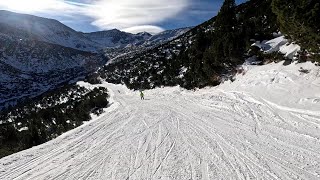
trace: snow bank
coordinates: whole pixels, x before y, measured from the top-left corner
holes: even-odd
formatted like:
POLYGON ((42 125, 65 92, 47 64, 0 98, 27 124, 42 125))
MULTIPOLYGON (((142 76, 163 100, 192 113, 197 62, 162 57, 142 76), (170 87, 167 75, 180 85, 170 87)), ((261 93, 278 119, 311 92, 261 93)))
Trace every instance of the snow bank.
POLYGON ((270 53, 279 51, 281 46, 285 45, 288 41, 283 37, 285 36, 283 36, 267 41, 257 42, 253 44, 252 45, 252 46, 256 46, 260 48, 260 49, 266 53, 270 53))
POLYGON ((260 48, 263 52, 269 54, 275 52, 279 52, 285 55, 283 56, 290 59, 294 59, 294 57, 301 48, 300 46, 294 43, 289 43, 289 41, 283 36, 281 36, 274 39, 267 41, 257 42, 253 44, 252 45, 252 46, 256 46, 260 48))
POLYGON ((310 62, 295 64, 291 64, 287 66, 283 66, 283 61, 278 63, 272 63, 267 65, 261 66, 244 65, 243 69, 246 70, 245 75, 241 74, 237 74, 235 82, 228 81, 217 87, 226 91, 241 91, 249 93, 257 97, 281 104, 283 106, 294 106, 297 108, 312 110, 320 110, 320 68, 314 64, 310 62), (310 73, 304 73, 300 70, 306 70, 310 73))
POLYGON ((283 55, 284 53, 284 56, 290 59, 294 59, 294 56, 297 55, 298 51, 299 52, 301 48, 299 45, 292 43, 288 44, 286 44, 280 47, 280 51, 283 55))

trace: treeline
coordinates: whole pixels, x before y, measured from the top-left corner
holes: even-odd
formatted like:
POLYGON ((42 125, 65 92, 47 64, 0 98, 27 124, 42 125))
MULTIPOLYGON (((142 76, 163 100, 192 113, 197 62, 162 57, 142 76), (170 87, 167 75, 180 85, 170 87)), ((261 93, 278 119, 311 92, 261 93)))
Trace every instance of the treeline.
POLYGON ((94 113, 98 114, 102 113, 102 109, 108 106, 108 99, 107 89, 101 87, 91 90, 75 85, 68 85, 57 90, 47 93, 36 99, 31 100, 18 107, 6 110, 0 114, 0 120, 2 121, 0 125, 0 158, 5 156, 46 142, 60 135, 65 132, 81 125, 86 121, 90 121, 90 113, 94 113))

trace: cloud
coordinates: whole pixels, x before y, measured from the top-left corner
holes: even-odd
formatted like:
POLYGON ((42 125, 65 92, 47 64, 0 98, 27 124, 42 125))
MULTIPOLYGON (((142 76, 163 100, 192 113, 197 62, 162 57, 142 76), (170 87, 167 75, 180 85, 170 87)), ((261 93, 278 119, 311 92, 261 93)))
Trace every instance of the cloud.
POLYGON ((141 32, 147 32, 151 34, 156 34, 161 32, 165 30, 164 29, 160 27, 151 25, 144 25, 140 26, 135 26, 123 29, 122 30, 126 32, 129 32, 135 34, 141 32))
MULTIPOLYGON (((148 0, 101 0, 94 2, 86 11, 87 15, 92 17, 96 20, 92 24, 102 29, 111 28, 117 28, 123 30, 139 29, 136 27, 138 27, 142 30, 144 26, 148 29, 151 29, 150 24, 154 24, 162 22, 167 19, 175 16, 181 12, 188 7, 189 0, 158 0, 154 1, 148 0)), ((153 26, 152 29, 156 29, 153 26)))
POLYGON ((5 9, 17 12, 27 13, 36 15, 41 14, 41 15, 46 14, 50 16, 55 15, 62 17, 73 18, 81 18, 86 17, 92 20, 91 24, 102 30, 112 29, 115 28, 129 32, 135 33, 141 31, 146 31, 152 33, 157 33, 163 31, 163 28, 156 26, 155 25, 175 16, 182 12, 190 5, 191 0, 0 0, 0 9, 5 9))
POLYGON ((22 0, 24 1, 18 0, 7 0, 3 1, 1 0, 0 3, 0 7, 1 9, 5 9, 17 12, 28 13, 59 13, 64 12, 68 13, 73 12, 79 10, 77 9, 79 8, 74 5, 68 3, 68 1, 60 0, 22 0))

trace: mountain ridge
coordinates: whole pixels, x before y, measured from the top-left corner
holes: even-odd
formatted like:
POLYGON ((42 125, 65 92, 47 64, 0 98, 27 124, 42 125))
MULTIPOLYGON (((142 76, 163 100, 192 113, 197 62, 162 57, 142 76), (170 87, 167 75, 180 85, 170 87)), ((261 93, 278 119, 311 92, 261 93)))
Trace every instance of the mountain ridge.
POLYGON ((0 13, 0 23, 12 29, 17 29, 24 34, 16 34, 17 37, 37 40, 60 45, 67 47, 69 47, 80 50, 91 51, 95 51, 97 47, 93 42, 86 38, 76 31, 69 27, 58 21, 53 19, 45 18, 40 17, 26 14, 15 13, 8 11, 1 10, 0 13))
MULTIPOLYGON (((160 37, 161 33, 155 35, 161 39, 161 41, 153 42, 149 40, 154 35, 144 32, 133 34, 115 29, 94 32, 86 33, 77 31, 54 19, 40 17, 32 15, 12 12, 4 10, 0 10, 0 33, 12 35, 13 34, 17 37, 37 40, 60 45, 84 51, 96 52, 106 48, 123 48, 127 46, 139 46, 148 43, 148 46, 154 46, 164 42, 168 39, 171 39, 181 34, 170 33, 165 37, 160 37)), ((173 32, 176 30, 168 30, 164 32, 173 32)), ((189 30, 189 28, 185 28, 185 30, 189 30)))

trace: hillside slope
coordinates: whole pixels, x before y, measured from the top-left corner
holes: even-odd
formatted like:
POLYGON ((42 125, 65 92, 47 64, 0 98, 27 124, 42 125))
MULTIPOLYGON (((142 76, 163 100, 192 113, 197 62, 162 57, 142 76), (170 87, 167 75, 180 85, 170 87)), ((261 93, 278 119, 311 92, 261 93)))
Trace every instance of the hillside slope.
POLYGON ((263 1, 252 0, 236 7, 231 7, 225 14, 224 12, 204 23, 192 29, 184 34, 173 40, 157 47, 133 54, 129 54, 113 59, 113 63, 107 65, 98 72, 101 77, 112 83, 122 83, 127 85, 131 89, 149 89, 154 87, 180 85, 185 88, 190 89, 197 87, 204 87, 210 85, 216 85, 226 78, 233 74, 236 67, 244 62, 244 58, 245 50, 250 48, 250 46, 254 41, 267 39, 273 37, 273 33, 278 31, 276 20, 276 16, 272 13, 271 6, 271 0, 263 1), (228 11, 232 11, 237 22, 234 26, 238 27, 227 35, 225 30, 217 30, 216 18, 220 17, 220 25, 230 28, 231 25, 226 23, 221 17, 229 17, 228 11))
MULTIPOLYGON (((193 92, 176 87, 170 88, 161 88, 145 91, 146 101, 141 101, 137 92, 131 91, 121 85, 103 84, 97 86, 103 86, 109 88, 114 102, 104 115, 47 143, 19 153, 0 159, 0 179, 142 179, 278 179, 320 179, 320 133, 319 72, 319 68, 310 63, 286 66, 280 63, 263 66, 245 66, 245 75, 239 74, 234 83, 228 82, 214 88, 207 88, 193 92), (301 72, 301 68, 308 70, 308 74, 301 72)), ((90 87, 89 83, 84 85, 90 87)))
POLYGON ((0 33, 0 76, 0 109, 9 105, 15 105, 18 100, 33 97, 58 86, 60 84, 87 74, 95 70, 107 61, 107 59, 101 55, 93 53, 78 50, 44 42, 25 39, 20 39, 16 37, 12 37, 0 33))

